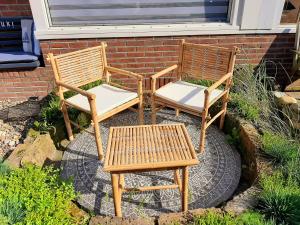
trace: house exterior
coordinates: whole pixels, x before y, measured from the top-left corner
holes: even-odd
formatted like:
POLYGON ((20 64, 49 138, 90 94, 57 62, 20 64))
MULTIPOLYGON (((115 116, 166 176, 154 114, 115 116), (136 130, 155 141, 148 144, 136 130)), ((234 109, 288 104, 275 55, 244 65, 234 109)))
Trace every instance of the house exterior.
MULTIPOLYGON (((185 39, 189 42, 222 46, 238 46, 241 50, 237 57, 237 64, 258 64, 263 60, 268 60, 274 62, 269 64, 269 70, 277 74, 277 78, 282 84, 286 83, 285 71, 289 71, 292 63, 292 52, 296 28, 295 24, 280 24, 285 0, 190 0, 118 0, 114 1, 102 0, 0 0, 0 17, 33 17, 36 26, 35 37, 39 39, 45 65, 31 69, 12 69, 0 71, 0 100, 9 99, 15 100, 26 99, 33 96, 43 97, 53 89, 53 72, 46 59, 49 52, 59 54, 99 45, 102 40, 108 43, 107 54, 108 63, 115 67, 121 68, 145 75, 145 88, 149 89, 150 85, 149 76, 177 62, 179 39, 185 39)), ((161 84, 169 82, 171 78, 161 79, 161 84)))

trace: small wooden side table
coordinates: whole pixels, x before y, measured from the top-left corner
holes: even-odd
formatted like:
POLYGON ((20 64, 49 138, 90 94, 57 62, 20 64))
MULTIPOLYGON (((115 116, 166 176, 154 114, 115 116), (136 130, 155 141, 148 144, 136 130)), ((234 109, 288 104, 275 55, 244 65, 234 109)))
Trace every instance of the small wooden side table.
POLYGON ((179 188, 182 198, 182 211, 188 211, 188 166, 195 165, 199 163, 197 156, 186 129, 183 124, 160 124, 158 125, 149 125, 117 127, 111 127, 110 130, 106 156, 104 164, 104 170, 111 173, 114 203, 116 216, 122 217, 121 206, 121 200, 122 192, 135 191, 144 191, 164 189, 179 188), (131 173, 147 171, 158 171, 160 170, 174 170, 174 184, 170 185, 155 186, 132 188, 125 188, 124 177, 124 173, 131 173), (182 169, 182 182, 180 178, 179 169, 182 169))

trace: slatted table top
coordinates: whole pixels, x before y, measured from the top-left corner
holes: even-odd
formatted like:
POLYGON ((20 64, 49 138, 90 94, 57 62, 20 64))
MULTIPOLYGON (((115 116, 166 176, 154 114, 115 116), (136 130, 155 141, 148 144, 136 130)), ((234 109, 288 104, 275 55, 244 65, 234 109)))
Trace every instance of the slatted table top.
POLYGON ((198 160, 190 138, 184 124, 160 124, 156 125, 127 126, 119 127, 111 127, 110 130, 106 156, 104 164, 104 171, 117 172, 126 171, 168 168, 194 165, 198 164, 198 160))

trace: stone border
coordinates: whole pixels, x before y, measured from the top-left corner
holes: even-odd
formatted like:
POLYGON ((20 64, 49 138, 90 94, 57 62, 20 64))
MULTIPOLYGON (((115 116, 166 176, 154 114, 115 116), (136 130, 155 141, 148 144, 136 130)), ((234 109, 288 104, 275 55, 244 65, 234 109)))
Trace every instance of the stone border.
POLYGON ((258 164, 257 157, 258 159, 261 146, 260 135, 256 128, 250 123, 244 119, 239 117, 234 114, 229 112, 226 116, 224 128, 224 132, 229 135, 230 135, 233 129, 237 129, 239 136, 239 143, 238 149, 240 153, 242 160, 242 178, 246 181, 251 185, 256 182, 258 175, 258 164))

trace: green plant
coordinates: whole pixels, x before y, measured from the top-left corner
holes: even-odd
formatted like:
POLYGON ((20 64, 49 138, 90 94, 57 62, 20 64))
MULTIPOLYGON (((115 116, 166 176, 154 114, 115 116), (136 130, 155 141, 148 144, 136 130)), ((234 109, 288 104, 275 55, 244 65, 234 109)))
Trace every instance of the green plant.
POLYGON ((185 81, 190 83, 199 85, 208 87, 212 85, 214 82, 209 80, 201 80, 189 79, 185 79, 187 80, 185 81))
POLYGON ((24 208, 21 203, 16 200, 18 199, 5 199, 0 205, 0 218, 6 218, 7 224, 16 224, 21 223, 24 219, 25 215, 24 208))
POLYGON ((36 224, 47 225, 66 224, 73 224, 74 221, 69 212, 71 200, 72 200, 76 197, 73 186, 68 182, 60 180, 59 175, 59 171, 50 167, 44 169, 29 165, 24 168, 12 170, 5 174, 0 174, 0 209, 1 219, 6 218, 9 224, 36 224))
MULTIPOLYGON (((47 130, 54 127, 52 126, 57 123, 58 123, 63 120, 63 116, 61 111, 60 110, 60 102, 59 97, 54 93, 56 92, 51 92, 45 99, 44 103, 41 109, 40 118, 36 125, 41 130, 47 130)), ((80 115, 80 111, 74 108, 70 108, 68 111, 70 119, 74 121, 77 120, 78 116, 80 115)), ((103 82, 100 80, 81 86, 82 90, 87 90, 92 88, 101 84, 103 82)), ((68 91, 64 93, 64 98, 69 98, 77 94, 78 93, 76 93, 72 91, 68 91)))
POLYGON ((298 150, 299 152, 300 144, 280 134, 276 134, 269 132, 265 132, 262 136, 262 143, 263 151, 267 153, 269 155, 278 163, 284 164, 291 160, 295 160, 299 155, 298 150))
POLYGON ((264 216, 261 214, 257 212, 246 212, 240 215, 236 218, 237 224, 244 225, 275 225, 275 224, 274 220, 266 220, 264 216))
POLYGON ((239 113, 238 114, 245 118, 245 119, 253 121, 257 121, 259 119, 261 110, 260 111, 259 104, 258 106, 255 102, 255 99, 252 99, 252 103, 250 99, 241 93, 233 93, 229 96, 231 96, 231 108, 235 108, 235 111, 239 113))
POLYGON ((231 131, 231 133, 227 135, 227 139, 228 143, 237 147, 240 145, 240 138, 239 131, 238 129, 234 127, 231 131))
POLYGON ((0 177, 2 175, 3 176, 9 173, 10 172, 10 168, 1 160, 3 159, 0 159, 0 177))
POLYGON ((209 211, 209 212, 201 216, 194 217, 192 221, 188 224, 191 225, 275 225, 274 221, 269 221, 264 218, 264 216, 258 213, 254 212, 246 212, 238 216, 233 215, 235 214, 227 213, 218 213, 211 211, 209 211))
POLYGON ((275 63, 263 61, 259 66, 255 67, 251 65, 238 65, 235 69, 233 79, 234 84, 231 90, 231 100, 228 105, 231 111, 245 118, 264 130, 270 130, 276 133, 286 134, 286 136, 299 138, 299 134, 291 122, 290 113, 284 112, 284 110, 279 110, 276 100, 272 91, 275 89, 275 80, 276 74, 271 77, 267 74, 267 68, 266 63, 273 64, 275 63))
POLYGON ((300 184, 300 158, 298 157, 295 159, 293 159, 288 162, 286 166, 282 166, 282 170, 285 176, 288 177, 298 183, 299 186, 300 184))
POLYGON ((259 208, 262 213, 268 218, 273 219, 278 224, 300 224, 300 188, 298 184, 293 180, 289 178, 285 178, 282 172, 278 170, 271 175, 262 175, 260 183, 262 187, 262 192, 260 196, 259 208))

